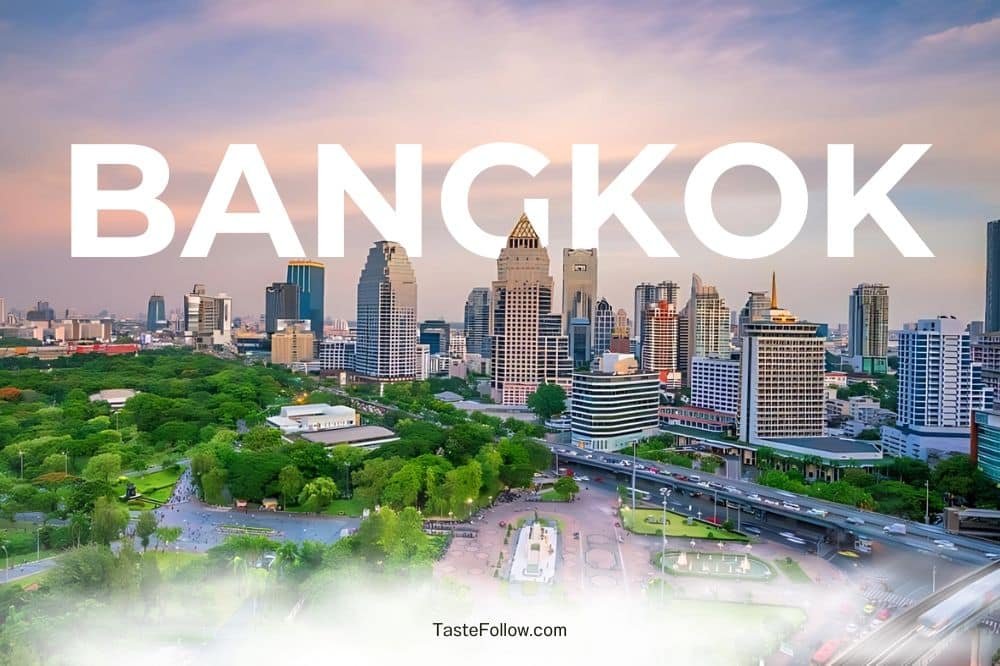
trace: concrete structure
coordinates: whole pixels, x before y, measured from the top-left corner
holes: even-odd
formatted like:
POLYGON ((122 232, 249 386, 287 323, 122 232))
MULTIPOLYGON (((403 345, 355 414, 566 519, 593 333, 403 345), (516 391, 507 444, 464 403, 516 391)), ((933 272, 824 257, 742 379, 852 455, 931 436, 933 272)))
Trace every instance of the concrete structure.
POLYGON ((556 527, 546 526, 539 522, 532 522, 520 528, 510 569, 510 582, 552 583, 554 581, 556 562, 558 558, 558 536, 556 527))
POLYGON ((325 290, 325 267, 323 263, 311 260, 292 260, 288 263, 285 282, 297 285, 299 309, 297 319, 308 319, 310 323, 310 329, 319 340, 324 334, 325 290))
POLYGON ((271 426, 280 430, 285 434, 296 434, 306 432, 313 432, 353 427, 360 424, 360 419, 357 413, 353 408, 345 406, 324 404, 301 405, 285 406, 281 408, 279 415, 268 417, 266 421, 271 426))
MULTIPOLYGON (((148 331, 153 332, 159 331, 168 328, 168 324, 165 307, 165 301, 163 295, 154 294, 150 296, 147 307, 146 327, 148 331)), ((0 315, 0 323, 2 323, 5 317, 0 315)), ((0 303, 0 310, 2 310, 2 303, 0 303)))
POLYGON ((735 416, 739 409, 740 373, 740 361, 729 358, 694 357, 692 363, 690 406, 735 416))
POLYGON ((658 374, 652 372, 640 373, 633 355, 606 353, 600 359, 595 372, 574 372, 570 405, 571 439, 574 445, 602 451, 616 450, 656 434, 658 427, 659 381, 658 374))
POLYGON ((448 354, 450 347, 451 328, 449 324, 442 319, 436 319, 420 322, 419 327, 419 343, 428 345, 430 354, 448 354))
POLYGON ((925 459, 931 456, 970 452, 970 433, 973 411, 988 409, 987 393, 982 381, 980 366, 972 361, 970 336, 964 324, 953 317, 941 317, 919 321, 900 332, 898 345, 899 363, 898 417, 896 426, 883 426, 881 434, 887 452, 925 459))
POLYGON ((195 347, 210 347, 230 344, 232 337, 232 301, 228 295, 208 296, 204 284, 195 284, 191 292, 184 296, 183 321, 185 335, 195 347))
MULTIPOLYGON (((562 319, 566 334, 572 339, 573 325, 580 326, 580 321, 574 324, 574 320, 586 320, 586 348, 588 352, 592 346, 592 327, 597 296, 598 266, 597 248, 581 249, 564 248, 562 254, 562 319)), ((582 342, 577 345, 582 348, 584 346, 582 342)), ((590 362, 589 356, 583 362, 590 362)))
POLYGON ((634 288, 634 301, 632 338, 637 341, 640 351, 642 347, 642 319, 643 313, 649 305, 664 301, 679 308, 678 296, 679 290, 677 283, 670 281, 663 281, 655 285, 650 283, 641 283, 634 288))
POLYGON ((414 378, 421 381, 427 380, 432 372, 430 346, 423 343, 417 343, 415 347, 416 363, 416 375, 414 378))
POLYGON ((350 446, 360 448, 376 448, 384 444, 396 441, 400 439, 394 432, 381 426, 367 425, 311 432, 306 432, 300 435, 305 440, 327 446, 350 446))
POLYGON ((869 374, 883 374, 887 373, 889 299, 887 286, 882 284, 870 284, 862 283, 852 290, 849 302, 849 320, 848 353, 854 371, 869 374))
POLYGON ((451 330, 449 339, 448 352, 452 358, 464 360, 468 353, 467 342, 464 334, 455 330, 451 330))
POLYGON ((378 241, 370 250, 357 287, 357 322, 356 373, 366 377, 388 381, 411 380, 417 377, 419 369, 417 354, 417 288, 414 272, 404 248, 396 242, 378 241))
POLYGON ((670 388, 678 388, 681 383, 681 375, 677 362, 678 318, 675 305, 665 300, 647 306, 642 315, 642 332, 641 367, 644 372, 656 372, 664 386, 670 388))
MULTIPOLYGON (((289 282, 275 282, 265 288, 265 332, 272 335, 279 330, 278 324, 279 320, 300 320, 299 288, 297 284, 289 282)), ((313 329, 313 322, 308 318, 304 318, 309 321, 309 330, 317 337, 322 337, 322 329, 313 329)))
POLYGON ((321 371, 336 371, 340 370, 354 372, 356 360, 356 340, 338 335, 337 337, 329 337, 321 341, 319 345, 319 359, 321 371))
POLYGON ((825 363, 824 340, 815 336, 816 325, 801 322, 788 311, 778 307, 775 279, 772 275, 771 306, 763 320, 747 323, 742 341, 741 368, 741 396, 738 439, 754 444, 766 439, 801 437, 821 437, 825 435, 824 404, 824 373, 825 363))
POLYGON ((312 361, 315 357, 314 353, 315 337, 313 333, 300 326, 291 326, 281 331, 274 333, 271 338, 271 362, 280 365, 290 365, 294 363, 302 363, 312 361))
POLYGON ((989 392, 992 400, 996 403, 1000 398, 1000 332, 986 334, 974 339, 972 344, 973 362, 981 365, 982 380, 984 385, 989 392))
POLYGON ((132 389, 105 389, 89 396, 90 402, 107 402, 112 411, 118 411, 123 408, 128 400, 135 396, 138 392, 132 389))
POLYGON ((685 376, 685 381, 690 384, 691 359, 695 357, 729 358, 731 354, 730 333, 730 311, 725 301, 714 286, 704 284, 698 274, 692 274, 690 298, 686 306, 686 319, 680 324, 687 327, 687 338, 683 356, 678 357, 678 364, 685 376))
POLYGON ((570 390, 572 364, 568 354, 568 337, 564 334, 560 315, 552 315, 553 282, 550 275, 548 254, 526 215, 521 214, 497 260, 497 278, 492 287, 490 326, 492 358, 491 398, 502 405, 523 405, 540 383, 556 383, 570 390))
POLYGON ((987 222, 987 248, 986 296, 984 329, 986 333, 1000 332, 1000 219, 987 222))
POLYGON ((489 357, 491 353, 489 336, 490 326, 491 295, 489 289, 484 287, 472 288, 467 298, 464 309, 464 332, 466 339, 466 347, 467 353, 479 354, 484 357, 489 357))

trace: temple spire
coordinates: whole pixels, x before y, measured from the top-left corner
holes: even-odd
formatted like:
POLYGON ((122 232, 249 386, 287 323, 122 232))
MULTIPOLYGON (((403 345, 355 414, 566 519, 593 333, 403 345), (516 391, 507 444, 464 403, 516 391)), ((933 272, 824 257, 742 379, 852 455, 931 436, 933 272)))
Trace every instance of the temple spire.
POLYGON ((776 274, 773 270, 772 275, 772 279, 770 299, 770 309, 775 310, 779 308, 778 304, 777 293, 776 278, 776 274))

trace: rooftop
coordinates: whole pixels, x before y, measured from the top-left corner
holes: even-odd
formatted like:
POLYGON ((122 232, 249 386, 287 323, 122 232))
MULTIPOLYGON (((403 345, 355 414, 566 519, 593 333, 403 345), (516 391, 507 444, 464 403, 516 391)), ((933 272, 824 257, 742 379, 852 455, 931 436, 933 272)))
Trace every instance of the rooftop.
POLYGON ((306 433, 301 436, 308 441, 329 446, 338 445, 355 445, 360 446, 393 441, 398 438, 393 431, 380 426, 366 425, 330 430, 306 433))
POLYGON ((814 449, 836 454, 851 453, 860 453, 871 454, 880 452, 880 448, 875 444, 869 441, 855 440, 828 436, 818 437, 798 437, 768 438, 768 441, 791 446, 814 449))

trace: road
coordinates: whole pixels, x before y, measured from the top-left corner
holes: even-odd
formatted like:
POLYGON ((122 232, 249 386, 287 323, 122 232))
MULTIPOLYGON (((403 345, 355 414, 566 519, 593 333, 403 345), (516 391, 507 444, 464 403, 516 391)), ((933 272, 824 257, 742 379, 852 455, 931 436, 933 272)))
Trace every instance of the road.
POLYGON ((11 567, 9 571, 4 571, 1 579, 4 583, 15 581, 50 569, 55 565, 57 558, 55 555, 38 560, 24 563, 11 567))
MULTIPOLYGON (((981 565, 991 561, 1000 551, 1000 545, 984 540, 947 533, 942 527, 919 523, 791 493, 745 481, 639 458, 635 461, 648 469, 634 471, 634 478, 662 487, 679 488, 689 493, 693 490, 708 493, 762 510, 768 514, 793 519, 800 524, 810 524, 822 529, 834 527, 883 542, 904 546, 949 560, 981 565), (906 534, 887 534, 882 528, 897 523, 906 524, 906 534), (933 540, 945 540, 954 544, 955 549, 944 549, 935 544, 933 540), (697 477, 699 481, 676 479, 677 474, 697 477), (761 501, 751 500, 749 496, 759 496, 761 501), (788 505, 798 506, 797 511, 788 505)), ((618 473, 633 474, 633 469, 623 465, 633 461, 632 456, 611 453, 593 452, 537 440, 551 449, 561 464, 571 462, 618 473)), ((651 501, 658 502, 658 496, 651 501)))

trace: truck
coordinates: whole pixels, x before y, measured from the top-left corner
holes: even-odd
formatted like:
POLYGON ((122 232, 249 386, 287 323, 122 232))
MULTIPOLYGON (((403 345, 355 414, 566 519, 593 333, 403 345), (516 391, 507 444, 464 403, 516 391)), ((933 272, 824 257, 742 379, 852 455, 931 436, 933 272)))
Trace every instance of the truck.
POLYGON ((907 532, 906 525, 901 523, 892 523, 894 524, 887 525, 883 527, 883 532, 887 534, 901 535, 905 535, 907 532))

